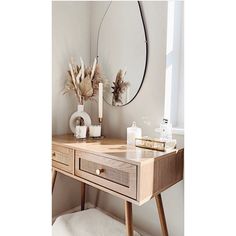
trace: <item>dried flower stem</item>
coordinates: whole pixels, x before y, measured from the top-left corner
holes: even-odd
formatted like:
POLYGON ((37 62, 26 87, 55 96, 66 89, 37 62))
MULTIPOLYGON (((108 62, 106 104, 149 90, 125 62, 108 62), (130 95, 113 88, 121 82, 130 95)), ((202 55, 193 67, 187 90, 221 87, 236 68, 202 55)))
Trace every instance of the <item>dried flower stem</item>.
POLYGON ((71 63, 69 63, 69 66, 70 70, 68 71, 69 75, 67 79, 67 83, 65 84, 64 93, 64 94, 69 92, 70 91, 74 91, 76 97, 79 103, 82 104, 87 100, 90 99, 97 94, 98 88, 98 84, 103 81, 103 77, 101 72, 101 68, 97 63, 96 57, 95 59, 92 67, 85 67, 82 58, 80 58, 81 66, 75 65, 73 59, 71 59, 71 63))

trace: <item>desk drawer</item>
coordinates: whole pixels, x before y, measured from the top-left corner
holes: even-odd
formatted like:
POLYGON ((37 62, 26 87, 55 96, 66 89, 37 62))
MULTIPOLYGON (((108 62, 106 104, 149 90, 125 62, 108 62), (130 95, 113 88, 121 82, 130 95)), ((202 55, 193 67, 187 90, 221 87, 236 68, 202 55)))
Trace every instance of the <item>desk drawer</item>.
POLYGON ((77 151, 75 153, 76 160, 75 158, 75 175, 86 179, 92 182, 100 185, 104 187, 115 191, 122 194, 136 199, 136 173, 137 169, 135 165, 101 156, 100 156, 85 152, 77 151))
POLYGON ((74 161, 74 153, 73 149, 62 147, 55 145, 53 145, 52 148, 52 166, 54 167, 70 173, 73 173, 74 161))

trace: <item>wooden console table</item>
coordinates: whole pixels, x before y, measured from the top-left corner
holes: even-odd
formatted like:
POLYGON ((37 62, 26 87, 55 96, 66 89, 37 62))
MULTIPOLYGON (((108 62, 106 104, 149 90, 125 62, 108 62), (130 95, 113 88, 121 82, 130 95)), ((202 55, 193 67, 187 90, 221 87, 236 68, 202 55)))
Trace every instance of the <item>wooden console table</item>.
POLYGON ((89 185, 125 200, 125 219, 127 236, 133 236, 132 211, 132 203, 140 206, 148 201, 152 198, 155 197, 158 212, 163 236, 168 236, 168 233, 161 196, 161 192, 183 179, 183 149, 177 149, 166 152, 162 152, 127 146, 125 140, 109 139, 78 141, 71 135, 62 135, 58 136, 53 136, 52 143, 52 168, 53 172, 52 179, 52 190, 53 190, 56 178, 57 171, 81 182, 81 210, 84 210, 85 200, 85 185, 89 185))

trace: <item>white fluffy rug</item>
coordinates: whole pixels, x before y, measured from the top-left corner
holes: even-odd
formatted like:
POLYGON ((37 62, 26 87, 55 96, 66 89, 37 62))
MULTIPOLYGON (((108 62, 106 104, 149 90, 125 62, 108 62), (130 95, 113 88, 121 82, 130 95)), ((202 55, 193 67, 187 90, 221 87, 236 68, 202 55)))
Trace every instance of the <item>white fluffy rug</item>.
MULTIPOLYGON (((126 234, 125 225, 116 220, 100 211, 97 209, 94 208, 86 210, 77 212, 69 214, 63 215, 57 218, 52 228, 52 235, 55 236, 125 236, 126 234)), ((133 236, 141 236, 136 231, 133 236)))

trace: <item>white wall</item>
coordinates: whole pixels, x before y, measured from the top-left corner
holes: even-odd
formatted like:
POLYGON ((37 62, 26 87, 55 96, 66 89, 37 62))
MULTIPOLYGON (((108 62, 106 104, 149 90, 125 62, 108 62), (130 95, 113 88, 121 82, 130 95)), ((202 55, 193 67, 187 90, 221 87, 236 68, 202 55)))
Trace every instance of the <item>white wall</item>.
MULTIPOLYGON (((149 59, 146 76, 142 87, 139 93, 133 102, 126 106, 119 108, 104 104, 104 114, 103 133, 108 137, 115 137, 126 138, 126 129, 134 119, 143 130, 143 134, 153 136, 157 134, 153 130, 158 127, 164 113, 164 96, 166 55, 167 2, 162 2, 143 2, 144 16, 146 20, 149 42, 149 59)), ((104 11, 104 2, 89 2, 91 3, 80 2, 60 3, 53 3, 54 12, 53 17, 53 91, 53 133, 63 133, 69 131, 68 126, 68 120, 75 107, 71 96, 66 97, 60 94, 60 90, 64 83, 64 77, 67 66, 67 60, 72 54, 76 56, 82 56, 87 62, 92 60, 96 55, 96 42, 97 28, 104 11), (89 29, 88 24, 91 26, 91 38, 89 29), (61 32, 62 26, 66 33, 61 32), (91 17, 89 21, 89 14, 91 17), (90 46, 91 39, 91 50, 90 46)), ((183 182, 181 182, 163 192, 163 199, 170 236, 183 236, 183 182)), ((54 215, 62 211, 73 207, 79 203, 79 184, 63 176, 59 176, 56 183, 53 202, 53 209, 54 215)), ((133 206, 134 223, 137 227, 145 231, 151 235, 161 235, 159 221, 154 200, 152 200, 140 207, 133 206)), ((100 191, 98 201, 98 206, 119 217, 124 219, 124 202, 114 197, 100 191)), ((87 200, 93 204, 96 202, 97 190, 89 187, 87 200)), ((87 110, 91 114, 93 121, 97 121, 97 106, 93 104, 87 110)), ((179 143, 183 143, 183 136, 175 136, 179 143)))
MULTIPOLYGON (((77 60, 81 55, 86 63, 89 63, 90 59, 90 4, 87 2, 52 2, 52 82, 52 134, 61 134, 70 132, 69 127, 69 122, 68 122, 70 115, 76 110, 76 101, 72 95, 62 95, 62 91, 64 86, 66 76, 66 72, 68 69, 68 62, 72 56, 77 60)), ((58 175, 53 196, 53 216, 67 209, 77 206, 79 203, 79 189, 80 185, 78 183, 63 175, 58 174, 58 175)))
MULTIPOLYGON (((133 102, 126 106, 117 108, 104 103, 104 115, 103 132, 106 136, 115 137, 126 138, 126 128, 135 120, 142 129, 144 135, 155 136, 154 128, 158 127, 164 113, 165 71, 166 63, 167 6, 167 2, 142 2, 149 40, 149 58, 146 76, 142 87, 139 93, 133 102)), ((184 236, 183 225, 183 181, 163 192, 163 199, 170 236, 184 236)), ((161 235, 159 221, 154 200, 152 200, 140 207, 134 206, 133 210, 134 220, 134 225, 152 235, 161 235)), ((120 218, 124 218, 124 202, 115 197, 109 195, 100 191, 98 201, 98 206, 120 218)), ((91 59, 96 55, 96 38, 98 25, 108 3, 100 2, 94 2, 92 5, 91 38, 91 59)), ((97 190, 90 188, 89 193, 89 201, 94 204, 97 200, 97 190)), ((183 136, 173 136, 177 138, 179 143, 183 143, 183 136)), ((94 107, 90 113, 96 118, 96 107, 94 107)), ((120 18, 121 24, 125 23, 120 18)))

